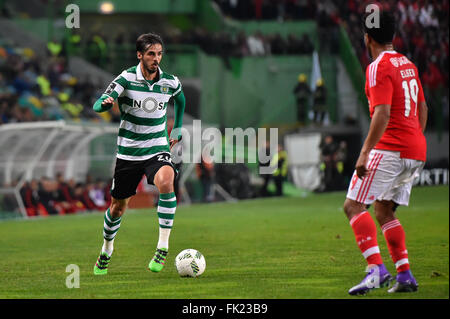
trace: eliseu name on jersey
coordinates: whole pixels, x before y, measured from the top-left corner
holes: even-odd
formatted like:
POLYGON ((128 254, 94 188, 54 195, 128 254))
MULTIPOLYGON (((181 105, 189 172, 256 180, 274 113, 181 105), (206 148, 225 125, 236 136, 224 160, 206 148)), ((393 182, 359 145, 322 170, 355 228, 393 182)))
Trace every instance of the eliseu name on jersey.
POLYGON ((400 73, 403 79, 404 78, 415 77, 415 73, 414 69, 406 69, 404 70, 400 70, 400 73))

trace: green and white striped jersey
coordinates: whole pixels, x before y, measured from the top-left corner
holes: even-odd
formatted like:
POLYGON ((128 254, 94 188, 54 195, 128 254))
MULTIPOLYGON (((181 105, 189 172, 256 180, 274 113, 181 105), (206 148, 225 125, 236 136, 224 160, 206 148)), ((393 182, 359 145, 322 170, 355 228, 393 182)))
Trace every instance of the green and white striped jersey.
POLYGON ((154 156, 163 152, 170 152, 166 123, 166 112, 168 103, 170 98, 181 93, 182 89, 181 83, 177 77, 164 72, 158 67, 159 79, 155 82, 147 81, 142 74, 140 63, 139 64, 124 71, 112 81, 100 99, 110 96, 117 100, 121 114, 121 119, 119 129, 117 142, 118 146, 117 158, 128 160, 146 160, 154 156))

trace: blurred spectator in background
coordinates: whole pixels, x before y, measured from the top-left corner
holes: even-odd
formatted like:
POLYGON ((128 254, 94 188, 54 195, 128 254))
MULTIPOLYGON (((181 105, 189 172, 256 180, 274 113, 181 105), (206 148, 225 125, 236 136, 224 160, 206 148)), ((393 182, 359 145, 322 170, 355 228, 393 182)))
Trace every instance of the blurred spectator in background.
POLYGON ((95 206, 94 210, 98 210, 102 211, 106 210, 109 206, 110 203, 107 203, 105 193, 105 184, 102 180, 98 179, 97 180, 97 181, 89 186, 88 193, 90 199, 95 206))
POLYGON ((346 164, 345 164, 347 160, 348 156, 347 157, 348 150, 346 141, 341 141, 338 148, 336 152, 336 166, 338 174, 336 184, 336 188, 339 189, 345 189, 346 185, 348 185, 349 181, 350 180, 345 180, 345 173, 347 169, 346 164))
POLYGON ((314 50, 314 46, 308 34, 303 34, 300 44, 300 51, 297 53, 304 54, 312 54, 314 50))
POLYGON ((306 122, 308 111, 308 103, 311 92, 309 85, 307 83, 307 77, 304 73, 300 73, 298 77, 298 82, 293 91, 296 99, 297 111, 297 122, 302 125, 306 122))
POLYGON ((61 43, 54 38, 48 42, 47 45, 47 53, 50 58, 55 58, 62 55, 63 53, 62 51, 63 47, 61 43))
POLYGON ((84 206, 87 211, 93 211, 97 209, 97 207, 89 195, 91 191, 93 188, 93 184, 88 182, 85 186, 81 183, 77 183, 75 187, 75 198, 81 202, 84 206))
POLYGON ((287 152, 283 149, 282 145, 278 145, 278 152, 274 156, 271 162, 271 166, 276 168, 273 174, 274 179, 276 187, 276 196, 283 196, 283 183, 287 178, 288 169, 288 165, 287 152))
POLYGON ((265 56, 270 50, 267 45, 264 37, 260 31, 256 31, 253 35, 248 36, 247 40, 247 44, 249 49, 250 55, 255 56, 265 56))
POLYGON ((69 187, 68 185, 64 180, 62 173, 57 173, 56 177, 57 187, 57 194, 56 199, 64 213, 74 213, 77 211, 77 207, 75 202, 70 193, 69 187))
POLYGON ((300 51, 301 53, 303 48, 302 44, 303 44, 301 40, 298 38, 296 34, 292 33, 290 33, 287 38, 288 45, 288 49, 287 53, 290 54, 300 54, 300 51))
POLYGON ((67 213, 73 213, 86 210, 86 208, 81 201, 76 198, 75 193, 75 187, 76 183, 74 179, 70 179, 69 181, 65 181, 62 174, 58 173, 57 175, 58 187, 60 201, 65 201, 70 205, 66 212, 67 213))
POLYGON ((201 161, 196 164, 196 170, 197 176, 200 181, 202 186, 203 196, 203 202, 211 202, 214 200, 213 185, 215 175, 213 159, 206 155, 207 152, 202 152, 201 161))
POLYGON ((47 210, 44 207, 40 201, 39 190, 39 186, 37 181, 38 180, 34 179, 29 182, 26 182, 20 191, 21 196, 28 216, 47 216, 48 214, 47 210))
POLYGON ((88 41, 87 49, 87 53, 88 61, 99 67, 103 69, 108 62, 108 49, 105 40, 104 36, 99 32, 91 35, 88 41))
POLYGON ((323 184, 321 190, 326 191, 336 190, 337 177, 338 173, 337 166, 337 153, 339 146, 335 143, 333 138, 331 135, 327 135, 323 140, 320 146, 321 150, 321 158, 322 162, 321 166, 321 170, 323 170, 324 174, 323 184))
POLYGON ((59 208, 56 201, 58 196, 57 191, 57 183, 44 176, 40 178, 38 183, 39 187, 38 188, 39 202, 42 204, 49 215, 56 215, 59 213, 58 208, 59 208))
MULTIPOLYGON (((263 196, 268 196, 268 194, 267 187, 271 177, 271 174, 265 174, 267 173, 263 174, 260 174, 263 180, 263 187, 261 188, 260 195, 263 196)), ((267 156, 272 153, 271 152, 270 145, 270 141, 267 140, 261 150, 260 149, 261 154, 263 154, 267 156)), ((261 172, 266 168, 270 166, 270 160, 265 163, 264 163, 260 161, 262 160, 258 159, 259 168, 259 172, 261 172)))
POLYGON ((320 125, 324 124, 325 115, 327 114, 327 92, 323 82, 323 79, 318 79, 316 82, 316 88, 314 92, 313 93, 313 120, 315 124, 319 124, 320 125))
POLYGON ((271 50, 271 54, 276 55, 282 55, 287 53, 288 51, 288 44, 286 40, 282 37, 280 33, 276 33, 268 36, 267 39, 269 41, 271 50))
POLYGON ((288 164, 287 153, 279 143, 278 147, 277 152, 272 158, 270 162, 270 166, 273 170, 273 174, 267 174, 264 178, 264 183, 261 192, 263 196, 269 196, 268 187, 271 180, 275 182, 276 191, 275 196, 283 196, 283 182, 286 180, 288 171, 288 164))
POLYGON ((246 36, 244 32, 240 31, 237 36, 236 43, 236 44, 232 53, 233 56, 238 57, 244 57, 250 55, 250 51, 248 45, 246 36))

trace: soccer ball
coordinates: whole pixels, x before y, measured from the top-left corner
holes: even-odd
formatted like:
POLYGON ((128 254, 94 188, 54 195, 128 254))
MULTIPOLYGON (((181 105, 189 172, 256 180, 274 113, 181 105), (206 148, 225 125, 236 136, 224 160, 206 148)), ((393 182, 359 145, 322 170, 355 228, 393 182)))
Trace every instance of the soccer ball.
POLYGON ((204 256, 198 251, 194 249, 185 249, 178 254, 175 259, 175 266, 178 272, 181 277, 197 277, 201 275, 205 270, 206 266, 206 262, 204 256))

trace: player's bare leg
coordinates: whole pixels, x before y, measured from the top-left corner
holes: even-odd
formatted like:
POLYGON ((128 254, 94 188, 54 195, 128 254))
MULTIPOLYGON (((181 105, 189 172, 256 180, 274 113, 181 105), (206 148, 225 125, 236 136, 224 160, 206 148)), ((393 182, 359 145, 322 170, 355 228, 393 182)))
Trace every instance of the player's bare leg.
POLYGON ((346 199, 344 203, 344 211, 349 221, 354 217, 363 212, 367 210, 367 206, 365 204, 357 202, 357 201, 346 198, 346 199))
POLYGON ((377 241, 377 231, 375 223, 367 209, 366 205, 351 199, 347 198, 344 203, 344 211, 349 221, 354 233, 357 244, 368 264, 366 271, 368 273, 360 283, 349 290, 349 294, 354 295, 364 294, 373 289, 389 285, 391 278, 391 276, 385 267, 383 263, 377 241))
POLYGON ((155 272, 159 272, 163 269, 168 252, 170 234, 173 224, 177 204, 174 189, 174 182, 175 174, 173 168, 169 164, 161 167, 155 175, 154 182, 160 193, 157 210, 159 223, 159 239, 154 257, 153 257, 148 266, 151 271, 155 272))
POLYGON ((172 167, 168 165, 166 165, 161 167, 155 175, 154 179, 154 183, 160 192, 161 193, 166 193, 173 192, 174 190, 174 186, 173 184, 175 175, 172 167))
POLYGON ((101 252, 94 267, 94 275, 100 275, 107 274, 109 264, 111 256, 113 252, 114 239, 120 227, 121 218, 125 211, 128 204, 130 198, 124 199, 118 199, 112 198, 111 204, 105 213, 104 218, 104 225, 103 232, 104 242, 102 247, 101 252))
POLYGON ((376 218, 381 227, 386 240, 391 257, 397 269, 396 283, 392 288, 388 290, 390 293, 395 292, 412 292, 417 290, 418 286, 417 282, 411 272, 408 257, 405 241, 405 234, 404 229, 395 215, 397 204, 392 201, 376 201, 374 206, 376 218))

